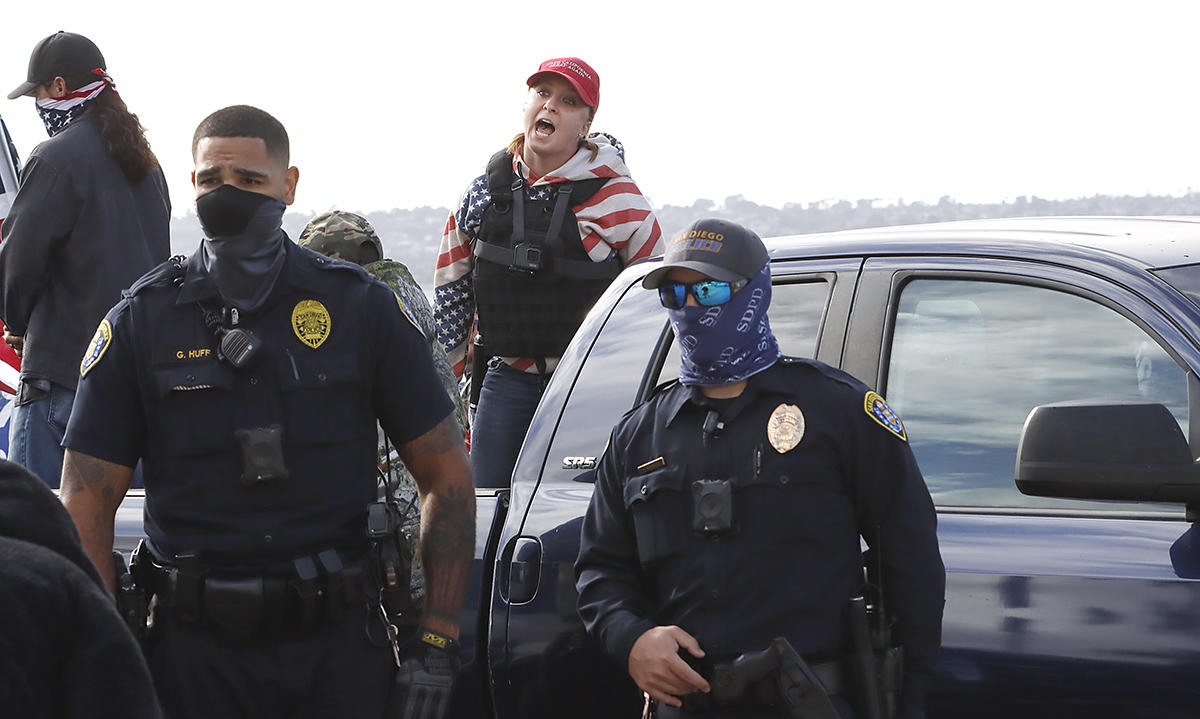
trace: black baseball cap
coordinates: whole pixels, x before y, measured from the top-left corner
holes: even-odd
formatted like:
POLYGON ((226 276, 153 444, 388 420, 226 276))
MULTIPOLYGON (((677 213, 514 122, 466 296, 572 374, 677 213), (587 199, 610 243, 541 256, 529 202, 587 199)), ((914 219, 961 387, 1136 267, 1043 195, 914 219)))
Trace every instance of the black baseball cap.
POLYGON ((665 279, 666 274, 673 268, 684 268, 694 270, 715 279, 732 282, 752 278, 760 272, 768 260, 768 254, 764 244, 756 233, 734 222, 715 218, 706 218, 695 221, 669 243, 661 266, 649 273, 642 281, 643 288, 656 289, 665 279))
POLYGON ((33 49, 29 63, 27 81, 7 95, 10 100, 28 94, 38 86, 46 83, 59 76, 66 77, 88 73, 95 69, 106 69, 106 63, 98 47, 89 39, 81 35, 64 31, 60 31, 41 40, 33 49))

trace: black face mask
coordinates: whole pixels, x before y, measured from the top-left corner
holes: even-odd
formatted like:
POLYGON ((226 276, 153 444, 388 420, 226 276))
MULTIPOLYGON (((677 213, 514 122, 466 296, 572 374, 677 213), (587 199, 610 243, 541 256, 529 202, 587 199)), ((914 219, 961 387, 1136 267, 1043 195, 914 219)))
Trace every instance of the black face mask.
POLYGON ((239 189, 227 183, 214 190, 196 198, 197 214, 206 236, 211 238, 230 237, 244 232, 260 207, 264 203, 274 199, 264 194, 239 189))
POLYGON ((206 236, 201 244, 205 267, 225 303, 242 311, 253 312, 264 306, 271 295, 283 266, 288 239, 281 226, 285 203, 267 196, 225 185, 197 198, 197 209, 206 236))

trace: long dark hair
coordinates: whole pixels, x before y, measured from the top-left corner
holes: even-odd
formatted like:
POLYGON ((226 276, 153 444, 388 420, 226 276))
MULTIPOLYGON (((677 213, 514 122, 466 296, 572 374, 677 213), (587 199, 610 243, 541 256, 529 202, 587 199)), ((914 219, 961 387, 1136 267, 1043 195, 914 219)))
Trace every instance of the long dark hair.
MULTIPOLYGON (((160 165, 151 149, 142 126, 137 116, 129 111, 125 103, 111 87, 105 87, 88 108, 88 113, 94 115, 100 124, 101 134, 109 153, 117 163, 125 177, 132 183, 139 182, 160 165)), ((98 76, 91 73, 64 78, 68 89, 72 91, 97 80, 98 76)))

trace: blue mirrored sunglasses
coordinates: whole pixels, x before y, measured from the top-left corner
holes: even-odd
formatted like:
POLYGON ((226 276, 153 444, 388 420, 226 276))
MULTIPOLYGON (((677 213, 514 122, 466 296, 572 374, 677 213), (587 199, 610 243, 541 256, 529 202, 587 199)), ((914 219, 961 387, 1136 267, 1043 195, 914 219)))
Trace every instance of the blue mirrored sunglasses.
POLYGON ((744 280, 733 282, 715 280, 705 280, 689 284, 677 283, 663 283, 658 287, 661 305, 669 309, 681 309, 686 303, 687 294, 691 294, 700 306, 715 306, 724 304, 730 301, 732 294, 742 288, 748 281, 744 280))

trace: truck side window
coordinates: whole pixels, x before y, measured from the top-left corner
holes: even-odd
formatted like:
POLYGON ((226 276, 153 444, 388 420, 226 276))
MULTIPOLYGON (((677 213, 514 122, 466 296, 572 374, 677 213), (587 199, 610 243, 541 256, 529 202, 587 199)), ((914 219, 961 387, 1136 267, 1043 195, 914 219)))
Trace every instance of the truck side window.
MULTIPOLYGON (((825 281, 810 281, 784 284, 773 283, 771 304, 768 312, 772 331, 775 335, 782 351, 786 355, 811 358, 816 356, 819 331, 829 296, 830 284, 825 281)), ((678 377, 679 361, 678 345, 673 342, 659 377, 659 383, 678 377)))
POLYGON ((627 289, 602 328, 583 365, 567 400, 550 447, 546 477, 566 476, 571 478, 587 467, 586 459, 600 457, 615 423, 634 406, 639 384, 654 352, 666 320, 666 314, 659 302, 657 293, 643 289, 639 282, 627 289))
POLYGON ((1153 338, 1126 317, 1095 301, 1054 289, 994 281, 918 279, 902 287, 888 365, 886 398, 906 424, 908 437, 934 499, 938 505, 1023 507, 1112 508, 1111 504, 1022 496, 1013 480, 1018 438, 1029 411, 1038 404, 1087 398, 1148 399, 1165 405, 1188 434, 1187 374, 1153 338))

